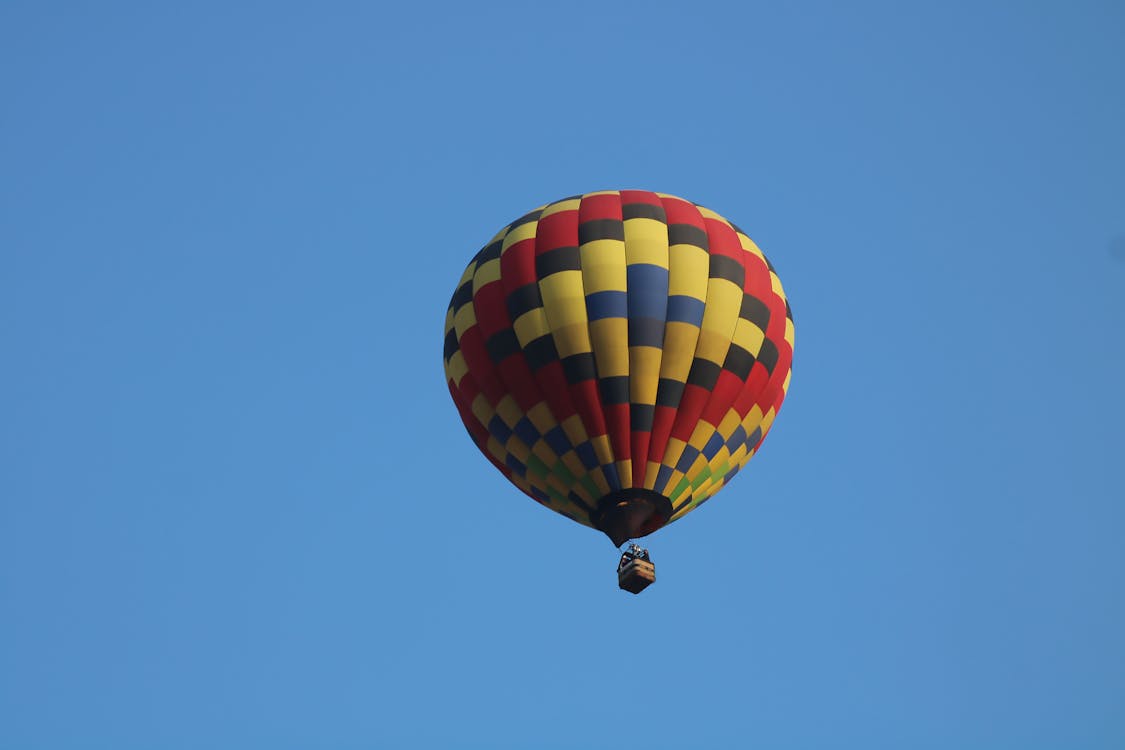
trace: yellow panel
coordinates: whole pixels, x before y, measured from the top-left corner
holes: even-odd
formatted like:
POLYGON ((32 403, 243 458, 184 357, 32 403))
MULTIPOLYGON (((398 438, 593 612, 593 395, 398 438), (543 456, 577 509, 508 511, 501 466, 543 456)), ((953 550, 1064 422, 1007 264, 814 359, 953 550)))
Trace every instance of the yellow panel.
MULTIPOLYGON (((688 495, 693 491, 689 483, 682 489, 674 494, 669 498, 672 502, 673 506, 677 505, 685 495, 688 495)), ((684 473, 677 471, 674 472, 671 480, 666 487, 666 491, 673 491, 684 477, 684 473)))
POLYGON ((459 349, 450 359, 446 367, 446 372, 449 378, 459 387, 462 379, 468 371, 467 365, 462 353, 459 349))
POLYGON ((666 268, 668 267, 668 228, 663 222, 647 218, 636 218, 624 221, 625 241, 628 264, 650 264, 666 268))
POLYGON ((686 444, 684 441, 674 437, 669 437, 666 449, 665 456, 669 456, 673 455, 677 456, 681 455, 686 444))
POLYGON ((611 446, 608 435, 601 435, 596 437, 591 438, 590 441, 595 451, 596 456, 601 464, 605 465, 613 462, 613 455, 611 446))
POLYGON ((583 321, 572 325, 560 327, 553 327, 553 334, 555 343, 559 356, 563 358, 578 354, 588 353, 592 352, 588 326, 583 321))
POLYGON ((705 420, 700 419, 693 430, 689 443, 694 448, 701 451, 716 431, 716 427, 705 420))
POLYGON ((539 281, 541 294, 550 325, 553 330, 578 323, 585 323, 586 319, 585 297, 581 270, 556 272, 539 281))
POLYGON ((785 299, 785 295, 779 278, 776 273, 771 272, 771 285, 774 292, 783 299, 785 299))
POLYGON ((764 264, 766 260, 763 253, 753 240, 744 234, 738 233, 740 244, 744 251, 755 256, 764 264))
POLYGON ((616 467, 620 484, 623 489, 628 489, 632 488, 632 459, 623 459, 615 462, 616 467))
POLYGON ((738 286, 725 279, 711 279, 708 284, 707 302, 702 323, 700 337, 695 356, 707 359, 721 365, 725 359, 741 306, 744 293, 738 286))
POLYGON ((574 450, 569 450, 562 458, 563 465, 573 474, 580 479, 588 472, 581 462, 574 450))
POLYGON ((597 372, 599 377, 629 376, 628 320, 624 318, 607 318, 591 322, 589 326, 589 331, 596 356, 597 372))
POLYGON ((504 448, 495 438, 490 436, 486 444, 486 451, 503 464, 507 457, 507 454, 504 448))
POLYGON ((754 404, 742 421, 742 426, 747 435, 752 434, 762 421, 764 416, 759 405, 754 404))
POLYGON ((581 246, 580 251, 581 275, 586 294, 604 291, 625 291, 627 286, 625 244, 617 240, 595 240, 581 246))
POLYGON ((521 315, 513 324, 513 328, 521 345, 525 345, 542 336, 550 333, 550 329, 546 314, 543 308, 535 308, 521 315))
POLYGON ((730 408, 718 426, 717 431, 722 437, 725 443, 731 437, 741 422, 741 417, 734 408, 730 408))
POLYGON ((699 342, 696 349, 695 356, 715 363, 721 366, 725 360, 729 348, 730 340, 729 334, 725 336, 711 331, 700 331, 699 342))
POLYGON ((761 424, 763 435, 770 429, 776 416, 776 410, 772 406, 762 419, 761 424))
POLYGON ((735 321, 738 317, 744 296, 743 289, 727 279, 709 279, 707 291, 706 308, 701 326, 704 329, 727 333, 728 337, 733 330, 735 321))
POLYGON ((665 337, 660 366, 660 377, 675 380, 681 382, 686 382, 693 359, 700 332, 699 328, 691 324, 679 322, 667 322, 665 330, 665 337))
POLYGON ((473 287, 474 293, 487 284, 492 282, 499 281, 501 277, 501 263, 499 257, 485 263, 479 266, 473 280, 473 287))
POLYGON ((686 475, 691 483, 695 483, 694 482, 702 471, 707 465, 707 460, 702 454, 698 454, 694 460, 686 473, 686 475))
POLYGON ((458 289, 467 282, 471 280, 475 272, 476 264, 472 262, 464 271, 457 285, 458 289))
POLYGON ((545 435, 547 432, 555 427, 557 423, 546 402, 541 402, 533 407, 529 411, 527 415, 529 420, 541 435, 545 435))
POLYGON ((518 460, 526 465, 528 458, 531 453, 531 449, 520 439, 514 435, 505 443, 505 449, 518 460))
POLYGON ((634 403, 645 404, 655 404, 663 350, 659 348, 646 346, 633 346, 629 350, 630 400, 634 403))
POLYGON ((604 473, 600 468, 589 470, 583 468, 583 474, 588 474, 592 479, 599 492, 599 498, 604 496, 610 493, 610 488, 604 473))
POLYGON ((538 440, 532 448, 532 453, 538 458, 548 467, 552 466, 558 459, 558 457, 545 440, 538 440))
POLYGON ((475 310, 472 304, 464 304, 456 313, 454 319, 457 336, 459 340, 463 337, 464 332, 476 324, 475 310))
POLYGON ((471 412, 482 425, 487 426, 494 414, 494 410, 486 397, 482 394, 478 394, 474 399, 470 407, 471 412))
POLYGON ((562 422, 562 428, 572 445, 577 446, 583 444, 589 440, 585 427, 578 414, 573 414, 562 422))
POLYGON ((690 245, 681 244, 671 246, 669 253, 669 296, 685 295, 701 300, 706 300, 709 271, 709 255, 706 250, 690 245))
POLYGON ((740 317, 736 323, 733 339, 733 342, 756 357, 758 356, 765 339, 765 334, 753 323, 740 317))
POLYGON ((515 424, 523 417, 523 413, 514 399, 511 395, 504 395, 496 406, 496 411, 509 429, 514 428, 515 424))
POLYGON ((790 345, 790 349, 794 347, 795 334, 793 321, 787 317, 786 322, 786 330, 784 336, 785 340, 790 345))
POLYGON ((540 220, 545 217, 565 211, 577 211, 580 203, 580 198, 576 198, 557 202, 549 205, 544 208, 540 216, 540 220))
POLYGON ((502 253, 516 243, 536 237, 537 221, 532 221, 520 225, 510 230, 504 238, 502 249, 502 253))

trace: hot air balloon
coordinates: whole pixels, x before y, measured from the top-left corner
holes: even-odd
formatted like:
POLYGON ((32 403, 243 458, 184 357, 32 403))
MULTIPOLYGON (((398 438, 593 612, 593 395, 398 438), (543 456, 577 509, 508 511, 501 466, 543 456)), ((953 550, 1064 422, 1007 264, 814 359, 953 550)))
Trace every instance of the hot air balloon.
MULTIPOLYGON (((789 386, 794 336, 791 312, 778 275, 763 253, 739 227, 711 210, 672 195, 635 190, 593 192, 552 202, 527 213, 500 230, 472 259, 453 293, 445 323, 444 366, 450 393, 470 436, 481 451, 512 484, 544 506, 579 523, 604 532, 616 546, 647 535, 687 515, 728 484, 757 451, 779 411, 789 386)), ((619 584, 628 590, 641 589, 655 578, 647 551, 633 545, 620 557, 619 584)))

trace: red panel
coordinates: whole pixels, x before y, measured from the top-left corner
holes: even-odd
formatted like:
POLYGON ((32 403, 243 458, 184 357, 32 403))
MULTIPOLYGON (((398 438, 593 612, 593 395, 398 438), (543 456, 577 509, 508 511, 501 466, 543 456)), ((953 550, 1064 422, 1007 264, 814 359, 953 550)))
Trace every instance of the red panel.
MULTIPOLYGON (((551 250, 563 247, 577 247, 579 212, 575 210, 565 210, 540 218, 534 240, 535 254, 539 255, 551 250)), ((531 270, 534 274, 534 265, 531 270)))
POLYGON ((482 331, 479 325, 473 325, 464 332, 459 341, 459 345, 466 362, 469 372, 477 382, 491 404, 495 406, 507 391, 488 355, 485 346, 482 331))
POLYGON ((672 432, 672 436, 685 442, 689 441, 710 395, 707 390, 699 386, 689 384, 685 386, 684 394, 679 407, 672 432))
POLYGON ((530 238, 513 244, 501 256, 501 274, 505 294, 528 284, 537 282, 534 263, 523 262, 524 258, 529 255, 533 258, 535 250, 535 238, 530 238))
POLYGON ((744 381, 740 380, 736 375, 728 370, 722 370, 702 415, 702 419, 717 427, 743 391, 744 381))
POLYGON ((632 190, 622 190, 620 193, 622 204, 643 203, 658 206, 663 206, 660 197, 656 194, 648 191, 632 190))
POLYGON ((621 199, 619 195, 613 193, 599 195, 583 196, 579 208, 579 222, 601 219, 622 220, 621 199))

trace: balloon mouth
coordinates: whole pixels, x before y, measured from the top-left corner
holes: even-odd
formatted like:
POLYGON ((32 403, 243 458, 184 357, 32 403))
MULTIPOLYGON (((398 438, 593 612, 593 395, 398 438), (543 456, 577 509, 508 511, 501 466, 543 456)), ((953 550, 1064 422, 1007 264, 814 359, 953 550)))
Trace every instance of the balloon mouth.
POLYGON ((597 509, 591 518, 595 527, 607 535, 615 546, 619 547, 628 540, 645 536, 661 528, 670 520, 672 513, 672 504, 668 498, 654 491, 642 489, 625 489, 607 495, 599 501, 597 509))

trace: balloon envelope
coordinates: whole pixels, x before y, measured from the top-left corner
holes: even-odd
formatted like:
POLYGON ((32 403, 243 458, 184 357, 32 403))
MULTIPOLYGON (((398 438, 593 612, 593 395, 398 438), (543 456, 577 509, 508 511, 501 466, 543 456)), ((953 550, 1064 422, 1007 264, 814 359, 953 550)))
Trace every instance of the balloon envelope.
POLYGON ((604 532, 618 545, 681 518, 723 488, 758 450, 784 399, 790 379, 794 334, 791 312, 778 276, 761 251, 740 228, 710 210, 671 195, 625 190, 591 193, 560 200, 534 210, 501 229, 469 263, 453 295, 446 318, 444 362, 448 385, 465 426, 482 453, 518 488, 548 508, 604 532))

